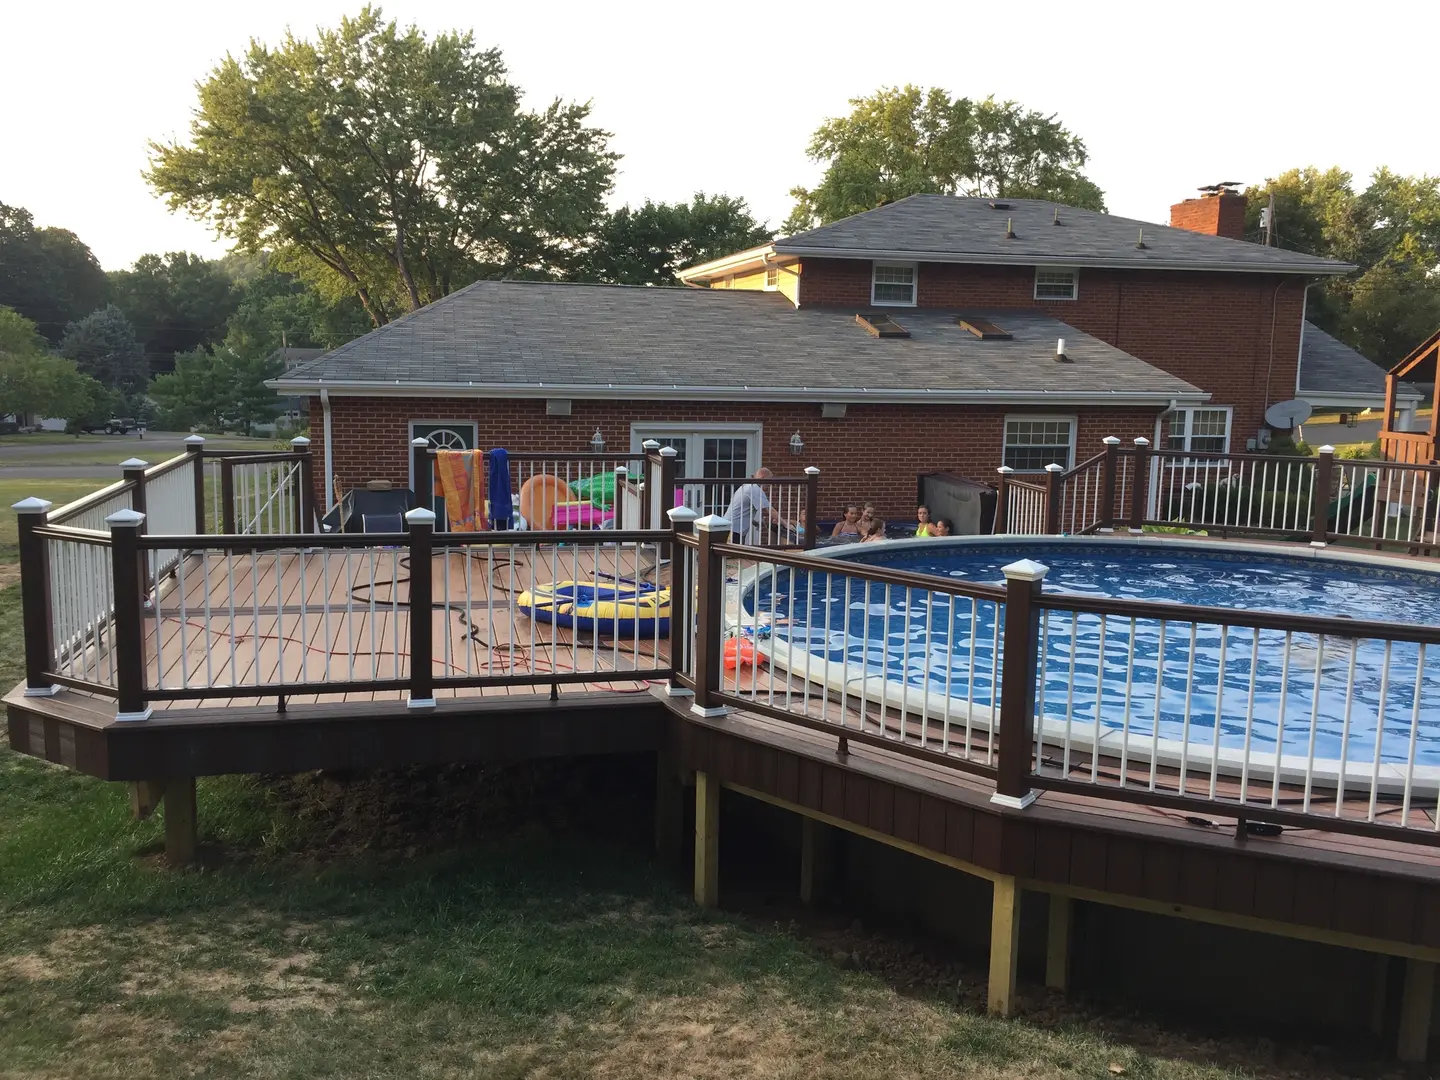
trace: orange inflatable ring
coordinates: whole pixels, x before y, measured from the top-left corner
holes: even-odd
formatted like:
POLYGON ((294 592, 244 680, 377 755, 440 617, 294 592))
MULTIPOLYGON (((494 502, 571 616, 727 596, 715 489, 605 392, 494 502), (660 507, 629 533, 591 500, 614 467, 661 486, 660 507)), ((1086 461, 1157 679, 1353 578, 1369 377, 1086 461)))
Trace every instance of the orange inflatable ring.
POLYGON ((533 530, 550 530, 555 528, 554 517, 556 504, 576 501, 568 485, 558 477, 548 474, 537 474, 528 479, 521 487, 519 497, 519 512, 533 530))
MULTIPOLYGON (((744 640, 732 637, 726 640, 723 652, 723 663, 726 670, 734 670, 739 666, 754 666, 757 661, 757 650, 754 642, 750 640, 744 640)), ((765 658, 762 656, 758 658, 762 664, 765 658)))

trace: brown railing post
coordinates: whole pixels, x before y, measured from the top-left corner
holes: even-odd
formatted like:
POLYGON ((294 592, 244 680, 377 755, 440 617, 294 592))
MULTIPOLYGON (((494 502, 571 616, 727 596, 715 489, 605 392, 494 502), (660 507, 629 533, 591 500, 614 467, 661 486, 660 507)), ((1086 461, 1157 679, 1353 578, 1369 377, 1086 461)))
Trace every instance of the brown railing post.
POLYGON ((291 440, 292 451, 298 455, 299 473, 296 496, 296 508, 298 532, 303 534, 318 531, 314 509, 313 464, 310 440, 304 436, 297 436, 291 440))
POLYGON ((105 519, 111 533, 113 617, 111 630, 112 646, 115 656, 115 674, 117 694, 117 721, 142 721, 150 718, 152 711, 145 701, 145 681, 146 659, 144 620, 145 589, 139 540, 145 519, 144 514, 131 509, 119 510, 105 519))
POLYGON ((221 466, 221 522, 222 532, 226 535, 233 535, 237 533, 235 508, 234 461, 224 456, 220 460, 221 466))
POLYGON ((129 507, 141 515, 146 515, 148 511, 146 502, 145 471, 148 467, 148 463, 137 457, 132 457, 120 463, 123 481, 133 485, 129 507))
POLYGON ((613 518, 613 522, 615 530, 622 530, 626 528, 624 507, 629 479, 629 470, 627 465, 619 465, 614 469, 615 481, 615 492, 613 518))
POLYGON ((1046 497, 1044 532, 1048 534, 1060 534, 1062 530, 1062 507, 1064 467, 1055 462, 1046 466, 1046 479, 1045 483, 1046 497))
POLYGON ((203 452, 205 441, 204 437, 197 434, 188 436, 184 441, 192 475, 195 509, 195 535, 204 535, 206 531, 206 500, 204 462, 203 452))
POLYGON ((656 499, 661 513, 668 515, 668 511, 675 507, 675 489, 678 479, 678 466, 677 462, 678 452, 675 448, 667 446, 659 448, 660 464, 660 489, 656 499))
POLYGON ((816 546, 818 534, 818 525, 816 520, 818 511, 818 485, 820 473, 820 468, 813 466, 808 466, 804 471, 807 478, 806 497, 806 527, 803 542, 803 550, 812 550, 816 546))
POLYGON ((1113 534, 1116 517, 1115 505, 1116 501, 1119 449, 1121 441, 1118 437, 1112 436, 1104 438, 1105 454, 1102 464, 1102 503, 1097 532, 1113 534))
POLYGON ((1026 558, 1001 568, 1006 580, 1004 627, 1004 655, 1002 673, 996 788, 991 803, 1022 810, 1032 803, 1039 794, 1029 786, 1036 734, 1035 711, 1040 612, 1037 603, 1049 567, 1026 558))
POLYGON ((1311 510, 1312 514, 1312 526, 1311 547, 1327 546, 1329 529, 1328 510, 1331 489, 1334 481, 1334 447, 1328 444, 1320 447, 1315 468, 1311 510))
POLYGON ((714 699, 720 687, 724 611, 725 605, 725 580, 723 560, 712 552, 713 545, 729 540, 731 522, 719 515, 707 515, 694 520, 693 525, 697 539, 696 562, 696 636, 694 666, 695 698, 691 710, 701 716, 712 717, 726 714, 729 710, 714 699))
POLYGON ((24 697, 52 696, 61 690, 45 676, 51 665, 52 621, 49 557, 47 542, 35 531, 46 524, 48 511, 53 503, 31 496, 11 506, 17 515, 19 557, 21 574, 20 581, 26 678, 24 697))
MULTIPOLYGON (((667 691, 670 696, 690 695, 692 691, 680 684, 676 677, 688 664, 687 653, 690 647, 691 609, 695 585, 687 556, 690 549, 673 539, 671 545, 670 661, 672 672, 667 691)), ((694 523, 698 516, 694 510, 682 506, 670 508, 666 513, 671 525, 672 537, 692 535, 694 523)))
POLYGON ((997 470, 999 476, 994 521, 992 527, 992 534, 1004 534, 1009 528, 1009 504, 1011 493, 1010 482, 1013 471, 1012 467, 1001 465, 997 470))
POLYGON ((410 567, 409 600, 410 689, 407 704, 409 708, 435 708, 434 687, 432 565, 433 535, 436 516, 428 507, 416 507, 405 514, 410 540, 409 549, 410 567))
POLYGON ((1129 529, 1132 535, 1141 535, 1146 517, 1149 499, 1148 482, 1151 459, 1150 441, 1143 437, 1134 438, 1135 460, 1133 472, 1129 520, 1129 529))
POLYGON ((416 505, 428 509, 432 509, 434 482, 432 467, 431 447, 427 439, 418 438, 411 440, 412 464, 412 472, 416 505))

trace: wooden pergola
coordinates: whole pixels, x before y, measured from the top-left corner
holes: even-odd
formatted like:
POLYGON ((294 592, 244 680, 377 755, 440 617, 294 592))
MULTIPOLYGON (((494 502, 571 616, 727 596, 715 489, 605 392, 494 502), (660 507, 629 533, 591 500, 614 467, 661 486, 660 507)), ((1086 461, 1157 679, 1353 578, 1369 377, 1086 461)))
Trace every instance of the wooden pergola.
POLYGON ((1432 408, 1427 429, 1420 431, 1397 430, 1397 396, 1400 382, 1420 379, 1437 380, 1437 359, 1440 355, 1440 330, 1436 331, 1403 360, 1388 371, 1386 379, 1385 416, 1380 434, 1381 447, 1387 459, 1404 464, 1439 464, 1437 457, 1437 442, 1440 438, 1440 411, 1432 408))

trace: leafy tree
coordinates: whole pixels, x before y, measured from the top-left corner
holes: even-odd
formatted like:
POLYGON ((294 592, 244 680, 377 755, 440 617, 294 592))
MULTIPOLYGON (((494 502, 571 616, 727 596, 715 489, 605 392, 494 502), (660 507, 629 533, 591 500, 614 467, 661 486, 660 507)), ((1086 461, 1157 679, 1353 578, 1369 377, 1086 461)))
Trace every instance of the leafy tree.
POLYGON ((1054 200, 1067 205, 1104 210, 1103 192, 1081 172, 1089 157, 1083 142, 1055 119, 1012 102, 951 97, 945 90, 909 86, 883 89, 868 97, 851 99, 852 110, 847 116, 829 119, 817 129, 806 152, 811 160, 826 164, 824 176, 816 187, 791 189, 797 204, 782 228, 793 234, 914 194, 929 193, 1054 200))
POLYGON ((331 305, 296 276, 274 269, 266 259, 260 259, 237 279, 238 306, 228 320, 225 344, 242 357, 265 357, 284 346, 334 348, 370 330, 370 321, 354 296, 345 297, 331 305))
POLYGON ((1261 241, 1260 212, 1273 194, 1276 206, 1274 237, 1279 246, 1354 263, 1359 270, 1345 277, 1328 280, 1310 291, 1307 314, 1312 321, 1386 367, 1393 365, 1440 325, 1440 198, 1440 178, 1399 176, 1386 169, 1377 170, 1366 189, 1357 191, 1351 174, 1336 167, 1325 170, 1309 167, 1291 170, 1247 190, 1247 238, 1261 241))
POLYGON ((92 377, 103 386, 128 399, 136 399, 145 389, 148 379, 146 357, 129 322, 119 308, 109 305, 67 325, 59 347, 60 354, 76 363, 81 372, 92 377))
POLYGON ((537 112, 523 110, 497 50, 478 50, 471 34, 449 33, 428 40, 415 26, 402 30, 368 6, 334 30, 320 30, 314 42, 288 36, 277 49, 254 41, 242 58, 226 58, 199 87, 199 105, 188 143, 152 144, 148 180, 174 207, 210 221, 244 253, 274 252, 276 264, 316 285, 327 300, 354 295, 377 326, 480 277, 557 276, 572 268, 601 215, 617 157, 607 150, 607 133, 587 125, 589 106, 556 102, 537 112))
POLYGON ((176 356, 174 371, 159 376, 152 382, 150 392, 161 408, 160 419, 163 427, 185 430, 195 426, 215 430, 238 424, 248 435, 252 425, 273 420, 279 413, 280 400, 275 391, 265 386, 265 381, 280 376, 284 363, 268 356, 243 357, 224 344, 212 351, 201 348, 176 356))
POLYGON ((73 361, 52 354, 33 322, 8 307, 0 307, 0 400, 8 413, 49 417, 68 417, 80 414, 90 408, 100 388, 92 379, 80 373, 73 361))
POLYGON ((690 203, 658 203, 647 200, 640 208, 621 207, 605 219, 578 275, 586 280, 635 285, 675 285, 675 273, 684 267, 767 242, 774 236, 770 229, 753 218, 744 199, 698 192, 690 203))
POLYGON ((223 340, 227 321, 239 302, 239 294, 230 276, 218 261, 209 261, 185 252, 173 252, 162 256, 149 253, 140 257, 131 269, 109 273, 113 301, 128 317, 143 343, 151 371, 170 371, 175 354, 223 340))
POLYGON ((58 341, 68 323, 105 303, 108 287, 104 273, 86 245, 67 229, 34 227, 32 215, 25 209, 0 203, 0 305, 8 306, 35 322, 48 341, 58 341))

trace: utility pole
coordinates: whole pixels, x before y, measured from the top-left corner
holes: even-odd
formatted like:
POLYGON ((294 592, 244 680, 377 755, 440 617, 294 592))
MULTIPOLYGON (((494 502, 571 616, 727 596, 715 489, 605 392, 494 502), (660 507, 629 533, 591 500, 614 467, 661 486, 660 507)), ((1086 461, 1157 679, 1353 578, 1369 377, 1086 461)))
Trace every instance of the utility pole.
POLYGON ((1265 234, 1265 246, 1274 246, 1273 242, 1275 225, 1275 197, 1273 191, 1269 195, 1266 215, 1265 234))

